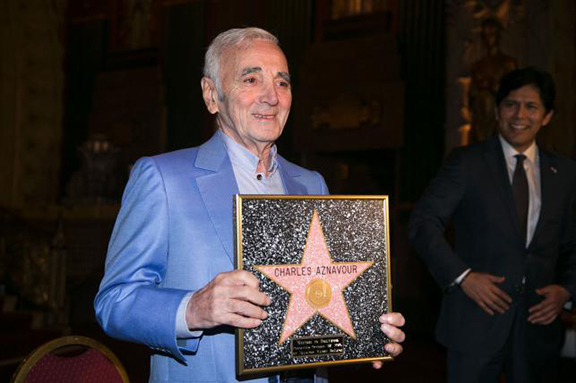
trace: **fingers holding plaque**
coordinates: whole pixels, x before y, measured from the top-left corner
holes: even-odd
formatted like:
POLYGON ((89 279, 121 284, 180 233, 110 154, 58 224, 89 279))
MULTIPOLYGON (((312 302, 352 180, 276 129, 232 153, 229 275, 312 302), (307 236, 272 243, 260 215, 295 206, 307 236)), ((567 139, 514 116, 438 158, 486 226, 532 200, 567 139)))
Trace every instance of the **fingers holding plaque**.
POLYGON ((260 289, 271 297, 273 303, 266 308, 269 315, 258 328, 237 330, 237 369, 239 375, 251 373, 326 365, 392 359, 383 349, 388 340, 380 330, 379 316, 391 310, 389 282, 388 201, 387 196, 275 196, 237 195, 235 201, 236 268, 250 271, 260 280, 260 289))

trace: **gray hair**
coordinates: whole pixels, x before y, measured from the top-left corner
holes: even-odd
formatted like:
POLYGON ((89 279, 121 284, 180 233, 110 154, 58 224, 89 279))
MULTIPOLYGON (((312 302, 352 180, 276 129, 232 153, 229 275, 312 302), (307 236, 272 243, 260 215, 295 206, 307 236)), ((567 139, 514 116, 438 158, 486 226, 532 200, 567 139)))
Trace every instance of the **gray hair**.
POLYGON ((231 48, 238 47, 248 47, 252 41, 258 39, 271 41, 278 46, 278 40, 275 36, 263 29, 252 27, 246 28, 237 28, 228 30, 221 33, 212 41, 205 55, 205 62, 203 72, 205 76, 211 79, 215 82, 217 93, 219 98, 223 98, 221 80, 219 76, 220 64, 220 60, 224 52, 231 48))

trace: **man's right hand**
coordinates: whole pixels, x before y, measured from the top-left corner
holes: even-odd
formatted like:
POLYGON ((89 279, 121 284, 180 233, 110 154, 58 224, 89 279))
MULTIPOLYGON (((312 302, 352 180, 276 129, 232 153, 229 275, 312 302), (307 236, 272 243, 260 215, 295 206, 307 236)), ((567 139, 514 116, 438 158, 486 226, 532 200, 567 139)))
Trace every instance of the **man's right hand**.
POLYGON ((236 270, 219 274, 209 283, 192 295, 186 310, 186 322, 190 330, 198 330, 211 328, 221 325, 228 325, 241 328, 254 328, 260 325, 263 319, 268 316, 261 306, 268 306, 271 302, 270 298, 259 290, 259 281, 253 274, 242 270, 236 270))
POLYGON ((485 273, 474 272, 470 272, 464 280, 460 284, 460 286, 466 295, 478 304, 479 307, 489 315, 494 315, 494 312, 503 313, 508 309, 510 304, 512 301, 511 297, 496 285, 498 283, 502 283, 505 279, 504 277, 500 277, 485 273))

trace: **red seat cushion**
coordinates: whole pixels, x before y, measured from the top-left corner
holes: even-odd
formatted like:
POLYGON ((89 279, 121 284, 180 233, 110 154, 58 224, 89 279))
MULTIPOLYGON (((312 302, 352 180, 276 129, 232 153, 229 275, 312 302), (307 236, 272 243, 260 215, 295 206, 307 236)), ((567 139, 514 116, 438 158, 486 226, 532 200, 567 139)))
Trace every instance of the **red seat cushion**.
POLYGON ((79 355, 72 357, 65 357, 48 354, 41 358, 31 370, 28 375, 26 381, 28 383, 115 383, 122 383, 122 379, 118 371, 112 362, 98 351, 94 349, 89 349, 79 355))

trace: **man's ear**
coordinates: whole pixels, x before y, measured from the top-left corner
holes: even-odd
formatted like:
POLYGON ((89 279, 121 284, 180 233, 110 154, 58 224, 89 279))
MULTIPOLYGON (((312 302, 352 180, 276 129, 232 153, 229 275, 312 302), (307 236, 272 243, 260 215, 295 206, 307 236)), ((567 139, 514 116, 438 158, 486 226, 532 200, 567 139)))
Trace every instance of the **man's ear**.
POLYGON ((554 114, 554 110, 550 110, 544 117, 542 124, 542 126, 546 126, 551 120, 554 114))
POLYGON ((217 99, 218 97, 215 84, 211 79, 207 77, 203 77, 201 80, 202 95, 208 111, 212 114, 218 113, 218 106, 217 99))

